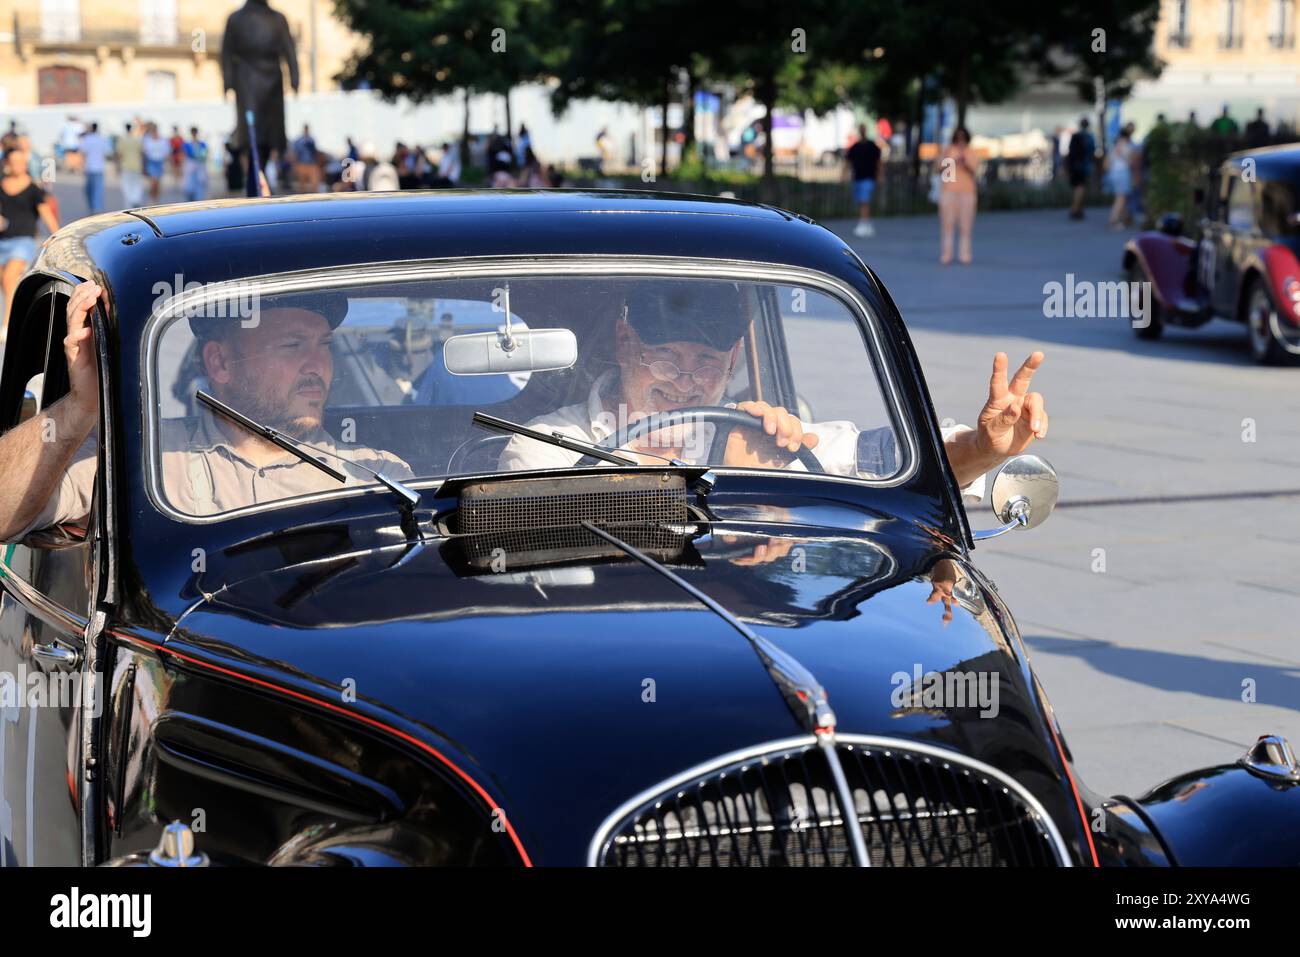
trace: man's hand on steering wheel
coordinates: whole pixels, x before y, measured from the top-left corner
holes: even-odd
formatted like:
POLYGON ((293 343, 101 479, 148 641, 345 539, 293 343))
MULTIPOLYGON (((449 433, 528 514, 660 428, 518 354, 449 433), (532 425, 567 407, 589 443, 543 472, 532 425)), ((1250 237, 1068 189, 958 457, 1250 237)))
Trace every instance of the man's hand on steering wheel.
MULTIPOLYGON (((654 452, 652 464, 661 464, 669 459, 682 457, 683 450, 673 447, 690 438, 686 459, 736 467, 782 468, 797 458, 809 472, 823 473, 825 468, 811 449, 818 444, 818 436, 804 432, 801 422, 785 410, 760 402, 747 402, 737 407, 684 407, 640 418, 622 427, 601 441, 602 447, 632 451, 642 462, 654 452), (700 447, 701 426, 715 426, 708 451, 700 447)), ((593 466, 598 460, 588 454, 579 459, 577 466, 593 466)))
POLYGON ((737 404, 736 408, 762 420, 766 439, 755 429, 734 429, 728 438, 723 464, 744 467, 782 468, 789 464, 801 446, 810 449, 815 448, 819 440, 816 434, 805 432, 799 419, 782 407, 775 407, 764 401, 745 401, 737 404))

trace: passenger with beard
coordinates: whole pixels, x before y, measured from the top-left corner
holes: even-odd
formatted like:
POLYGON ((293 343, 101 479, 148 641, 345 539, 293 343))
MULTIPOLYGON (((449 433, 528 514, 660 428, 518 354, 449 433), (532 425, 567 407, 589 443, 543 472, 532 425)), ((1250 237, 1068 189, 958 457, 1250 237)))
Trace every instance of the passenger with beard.
MULTIPOLYGON (((247 326, 237 318, 189 318, 212 395, 249 418, 344 459, 325 458, 326 463, 345 474, 349 485, 373 483, 373 475, 348 463, 360 463, 398 480, 414 477, 405 462, 388 452, 351 445, 337 445, 321 424, 333 378, 332 335, 347 313, 346 296, 326 293, 307 298, 300 295, 261 302, 255 321, 247 326)), ((0 438, 0 473, 31 478, 0 483, 0 541, 16 541, 34 529, 75 521, 89 514, 97 459, 98 387, 89 310, 105 293, 95 282, 85 282, 75 289, 66 309, 68 334, 64 341, 70 388, 65 396, 0 438)), ((159 437, 164 490, 170 506, 185 514, 204 515, 339 487, 338 480, 205 407, 196 417, 162 420, 159 437)))
MULTIPOLYGON (((887 477, 897 470, 898 455, 892 428, 862 429, 848 420, 804 424, 786 409, 763 401, 726 402, 725 394, 741 356, 742 339, 749 325, 737 286, 722 282, 682 284, 664 294, 644 287, 628 294, 614 326, 614 363, 594 381, 587 399, 526 422, 531 429, 599 444, 625 425, 652 414, 690 407, 731 407, 756 417, 762 428, 731 430, 721 462, 705 462, 712 438, 711 424, 671 426, 645 436, 626 448, 644 464, 661 464, 670 457, 691 463, 743 467, 804 469, 795 456, 802 446, 813 451, 827 473, 856 477, 887 477)), ((1035 351, 1008 382, 1006 354, 995 354, 987 401, 979 413, 976 428, 960 425, 941 428, 946 456, 967 502, 979 502, 984 496, 985 474, 1047 434, 1048 420, 1043 396, 1027 388, 1044 355, 1035 351)), ((515 435, 501 454, 500 467, 516 471, 573 467, 583 454, 515 435)))

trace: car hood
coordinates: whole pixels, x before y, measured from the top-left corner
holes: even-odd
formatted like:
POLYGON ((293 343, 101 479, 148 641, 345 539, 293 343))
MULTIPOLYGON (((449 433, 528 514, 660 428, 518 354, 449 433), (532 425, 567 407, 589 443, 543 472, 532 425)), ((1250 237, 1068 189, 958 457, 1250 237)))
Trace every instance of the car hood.
MULTIPOLYGON (((264 570, 214 590, 182 617, 168 647, 185 647, 337 698, 342 688, 355 688, 357 707, 391 717, 449 755, 499 798, 536 863, 581 864, 594 830, 623 801, 678 773, 726 753, 804 734, 750 643, 723 619, 652 568, 623 556, 527 569, 469 569, 461 542, 450 538, 409 553, 402 547, 328 553, 264 570)), ((846 508, 833 515, 751 514, 690 537, 666 564, 810 670, 826 690, 841 732, 904 738, 955 749, 1020 779, 1058 822, 1073 813, 1038 694, 1010 617, 979 575, 924 528, 846 508), (907 696, 919 676, 972 671, 990 696, 955 707, 907 696)))

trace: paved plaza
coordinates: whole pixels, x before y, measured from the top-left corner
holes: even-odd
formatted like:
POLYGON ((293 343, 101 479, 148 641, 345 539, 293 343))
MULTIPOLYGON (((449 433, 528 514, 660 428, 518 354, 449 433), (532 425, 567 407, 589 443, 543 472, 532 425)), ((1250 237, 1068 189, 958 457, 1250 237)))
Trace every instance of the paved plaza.
MULTIPOLYGON (((1101 209, 1079 224, 1054 211, 982 214, 976 219, 974 265, 940 267, 936 219, 880 220, 874 239, 853 239, 851 222, 830 223, 882 278, 911 329, 939 416, 972 423, 984 399, 993 352, 1008 351, 1012 370, 1035 348, 1047 354, 1032 386, 1047 396, 1051 434, 1035 450, 1053 463, 1061 477, 1062 506, 1044 526, 982 543, 975 556, 1009 603, 1086 782, 1097 791, 1136 794, 1184 769, 1233 761, 1264 731, 1300 736, 1300 369, 1258 368, 1247 355, 1244 327, 1217 320, 1199 330, 1171 330, 1157 343, 1138 341, 1124 320, 1044 318, 1044 283, 1118 280, 1125 234, 1109 231, 1101 209), (1242 441, 1253 421, 1255 442, 1242 441), (1253 685, 1255 702, 1242 701, 1253 685)), ((970 514, 974 528, 992 527, 993 513, 983 506, 970 514)))

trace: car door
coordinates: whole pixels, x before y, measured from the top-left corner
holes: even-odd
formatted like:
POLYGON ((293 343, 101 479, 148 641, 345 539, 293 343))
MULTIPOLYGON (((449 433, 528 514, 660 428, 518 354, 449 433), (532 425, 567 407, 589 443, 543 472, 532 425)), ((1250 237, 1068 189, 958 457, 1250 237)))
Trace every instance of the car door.
POLYGON ((1244 178, 1236 170, 1228 179, 1228 189, 1225 207, 1225 233, 1220 243, 1213 297, 1215 312, 1223 317, 1235 317, 1238 291, 1237 286, 1241 271, 1256 242, 1256 234, 1255 183, 1244 178))
POLYGON ((1221 169, 1212 175, 1209 189, 1206 197, 1205 214, 1201 222, 1201 237, 1198 245, 1196 269, 1197 286, 1205 292, 1212 306, 1216 303, 1219 269, 1223 260, 1223 251, 1229 239, 1226 219, 1227 201, 1230 178, 1227 169, 1221 169))
MULTIPOLYGON (((78 805, 81 789, 81 727, 86 628, 92 602, 93 548, 86 528, 87 521, 34 532, 21 541, 0 546, 0 866, 82 864, 78 805)), ((8 350, 0 380, 0 431, 19 425, 25 410, 36 416, 68 391, 62 344, 68 284, 52 281, 45 284, 10 326, 8 350)), ((21 476, 5 475, 4 481, 22 481, 21 476)))

